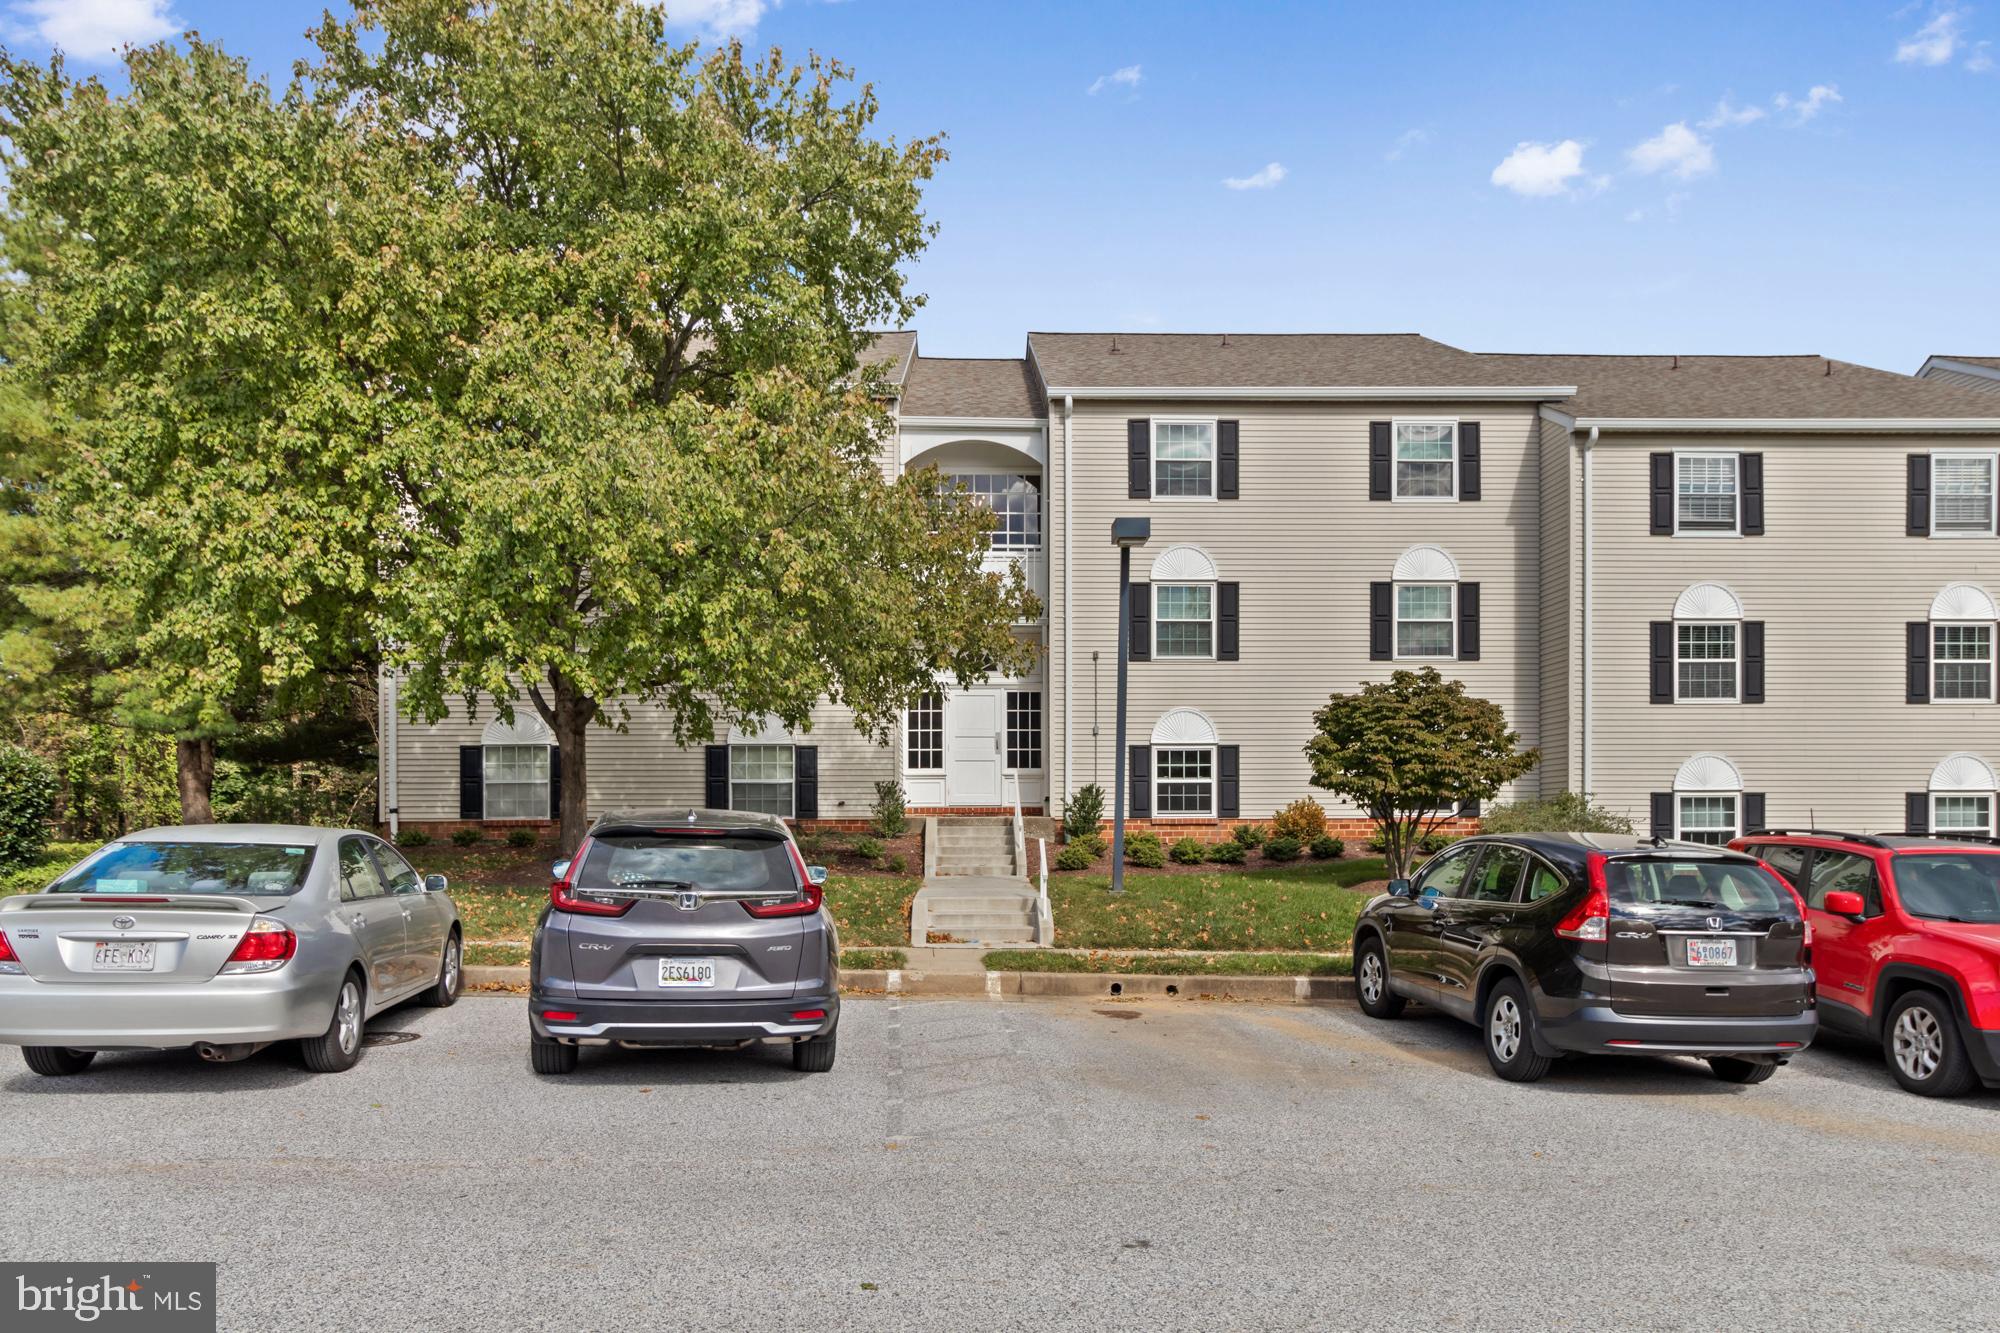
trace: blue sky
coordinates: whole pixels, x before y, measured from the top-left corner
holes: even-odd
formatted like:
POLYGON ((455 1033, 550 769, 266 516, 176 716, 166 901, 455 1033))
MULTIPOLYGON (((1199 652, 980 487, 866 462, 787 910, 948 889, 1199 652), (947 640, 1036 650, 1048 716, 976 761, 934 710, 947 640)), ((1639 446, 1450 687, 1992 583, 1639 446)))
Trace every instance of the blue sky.
MULTIPOLYGON (((1815 352, 1910 372, 1931 352, 2000 355, 2000 4, 1686 3, 1643 5, 938 3, 934 0, 696 0, 670 9, 692 32, 837 55, 878 86, 887 133, 948 133, 952 156, 926 198, 941 233, 915 274, 930 303, 916 321, 930 355, 1018 355, 1027 329, 1417 331, 1476 351, 1815 352)), ((8 46, 37 54, 57 40, 82 64, 128 40, 194 27, 280 76, 309 48, 302 34, 321 6, 284 0, 0 0, 8 46)))

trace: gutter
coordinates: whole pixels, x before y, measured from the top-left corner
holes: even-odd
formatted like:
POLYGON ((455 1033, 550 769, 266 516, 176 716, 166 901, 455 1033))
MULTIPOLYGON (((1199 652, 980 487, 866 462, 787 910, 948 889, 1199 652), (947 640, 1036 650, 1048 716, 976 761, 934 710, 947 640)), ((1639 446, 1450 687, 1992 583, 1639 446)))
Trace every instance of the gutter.
POLYGON ((1581 447, 1581 503, 1580 546, 1582 562, 1580 672, 1582 725, 1581 790, 1588 799, 1593 793, 1594 692, 1592 688, 1593 577, 1592 504, 1592 456, 1599 437, 1599 426, 1591 425, 1581 447))
POLYGON ((1926 434, 1931 433, 2000 433, 2000 418, 1632 418, 1576 417, 1570 421, 1574 429, 1639 432, 1746 432, 1835 434, 1852 433, 1926 434))
POLYGON ((1084 386, 1050 386, 1046 392, 1069 399, 1137 399, 1196 400, 1207 399, 1364 401, 1399 400, 1421 401, 1454 400, 1504 400, 1539 401, 1574 397, 1577 386, 1478 386, 1456 385, 1432 386, 1338 386, 1318 385, 1296 386, 1162 386, 1088 385, 1084 386))
POLYGON ((384 669, 380 694, 380 731, 383 754, 381 768, 381 778, 385 789, 383 794, 391 843, 399 831, 397 726, 399 706, 397 680, 393 670, 384 669))
MULTIPOLYGON (((1063 398, 1062 475, 1062 497, 1063 593, 1062 630, 1064 668, 1062 685, 1063 727, 1062 799, 1065 814, 1068 792, 1072 786, 1072 685, 1073 669, 1071 601, 1073 596, 1072 563, 1072 429, 1073 395, 1065 393, 1063 398)), ((1049 800, 1056 793, 1045 793, 1045 809, 1049 800)))

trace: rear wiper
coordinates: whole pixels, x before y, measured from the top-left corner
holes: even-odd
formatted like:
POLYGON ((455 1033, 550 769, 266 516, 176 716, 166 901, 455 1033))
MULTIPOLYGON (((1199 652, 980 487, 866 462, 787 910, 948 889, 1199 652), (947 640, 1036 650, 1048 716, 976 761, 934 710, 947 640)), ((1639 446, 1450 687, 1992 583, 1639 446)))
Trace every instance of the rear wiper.
POLYGON ((665 879, 646 878, 642 877, 616 880, 613 888, 642 888, 684 890, 694 887, 690 882, 665 879))

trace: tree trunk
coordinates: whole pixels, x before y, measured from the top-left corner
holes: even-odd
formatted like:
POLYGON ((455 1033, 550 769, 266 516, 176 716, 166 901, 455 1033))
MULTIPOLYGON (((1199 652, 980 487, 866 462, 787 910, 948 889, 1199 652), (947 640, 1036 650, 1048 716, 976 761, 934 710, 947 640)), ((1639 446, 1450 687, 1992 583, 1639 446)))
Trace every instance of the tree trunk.
POLYGON ((560 672, 550 671, 554 716, 551 722, 561 761, 561 800, 559 813, 559 843, 565 855, 572 854, 581 843, 589 826, 586 741, 588 728, 596 713, 595 700, 580 691, 560 672))
POLYGON ((189 825, 213 823, 212 794, 215 763, 214 740, 207 738, 195 739, 178 739, 176 743, 178 785, 182 823, 189 825))

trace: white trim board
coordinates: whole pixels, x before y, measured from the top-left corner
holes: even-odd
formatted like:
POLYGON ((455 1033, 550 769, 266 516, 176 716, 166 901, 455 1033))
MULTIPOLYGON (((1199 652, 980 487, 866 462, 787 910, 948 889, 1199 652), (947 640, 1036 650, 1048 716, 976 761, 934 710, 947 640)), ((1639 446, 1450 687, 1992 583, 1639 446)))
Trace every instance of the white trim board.
POLYGON ((1480 400, 1538 401, 1575 396, 1576 386, 1103 386, 1049 386, 1049 395, 1081 399, 1237 400, 1396 400, 1401 401, 1480 400))

